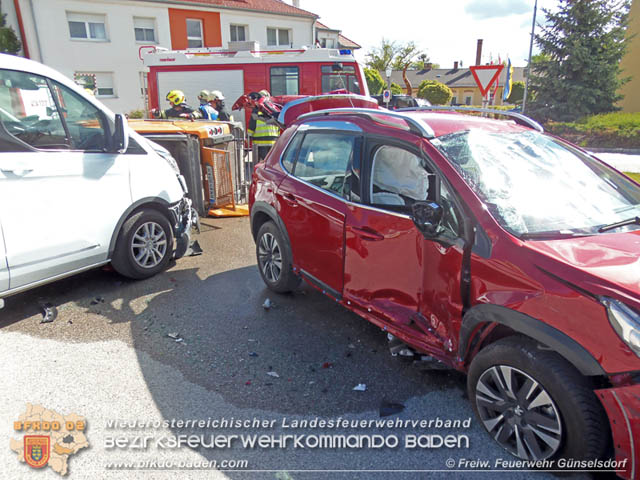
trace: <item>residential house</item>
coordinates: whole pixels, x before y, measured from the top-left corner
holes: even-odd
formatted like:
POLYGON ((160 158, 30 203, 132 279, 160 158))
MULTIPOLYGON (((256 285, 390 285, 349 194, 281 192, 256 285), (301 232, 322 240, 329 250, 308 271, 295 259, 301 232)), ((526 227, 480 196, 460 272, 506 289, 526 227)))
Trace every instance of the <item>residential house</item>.
POLYGON ((623 77, 631 77, 630 81, 621 87, 620 93, 624 95, 624 97, 620 104, 624 112, 640 112, 640 13, 640 0, 633 0, 629 17, 628 35, 629 41, 627 52, 621 63, 623 77))
MULTIPOLYGON (((92 88, 99 99, 116 112, 128 112, 145 107, 146 81, 146 70, 139 56, 141 47, 153 46, 172 49, 207 48, 233 49, 234 42, 244 42, 246 46, 258 44, 261 50, 279 50, 316 44, 317 15, 300 8, 295 0, 293 5, 278 0, 15 0, 2 2, 2 7, 8 21, 20 35, 25 56, 46 64, 92 88)), ((198 99, 188 98, 189 103, 196 103, 198 99)), ((212 90, 216 85, 206 85, 212 90)))
MULTIPOLYGON (((453 68, 447 69, 439 68, 435 69, 427 68, 420 70, 408 70, 406 74, 413 90, 413 96, 416 96, 420 84, 425 80, 437 81, 448 86, 453 91, 452 105, 482 105, 483 97, 470 69, 459 67, 458 62, 454 62, 453 68)), ((502 98, 507 75, 506 66, 499 77, 497 90, 491 89, 491 93, 494 97, 493 105, 503 105, 502 98)), ((392 71, 390 81, 403 87, 403 93, 407 91, 401 70, 392 71)), ((525 67, 514 67, 513 81, 524 81, 525 67)), ((380 72, 383 78, 386 76, 385 72, 380 72)))
POLYGON ((332 29, 318 21, 316 23, 316 44, 323 48, 332 48, 356 50, 361 48, 361 46, 343 35, 340 30, 332 29))

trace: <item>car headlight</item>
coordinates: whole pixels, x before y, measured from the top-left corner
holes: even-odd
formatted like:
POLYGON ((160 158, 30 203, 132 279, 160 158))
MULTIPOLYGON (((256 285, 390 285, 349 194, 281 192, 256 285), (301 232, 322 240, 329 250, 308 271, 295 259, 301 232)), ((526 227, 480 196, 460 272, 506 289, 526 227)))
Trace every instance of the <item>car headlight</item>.
POLYGON ((160 145, 154 142, 150 142, 152 147, 154 151, 168 163, 176 173, 180 173, 178 165, 175 159, 174 159, 169 151, 160 145))
POLYGON ((640 357, 640 314, 623 303, 615 299, 604 296, 601 300, 603 304, 607 309, 609 321, 616 332, 620 337, 632 350, 636 355, 640 357))

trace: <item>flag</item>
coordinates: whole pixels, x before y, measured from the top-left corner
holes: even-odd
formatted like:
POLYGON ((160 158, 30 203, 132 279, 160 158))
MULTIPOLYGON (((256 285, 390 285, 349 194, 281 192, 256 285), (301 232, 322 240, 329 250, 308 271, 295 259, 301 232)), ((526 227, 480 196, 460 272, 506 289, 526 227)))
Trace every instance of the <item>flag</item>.
POLYGON ((505 82, 503 97, 503 101, 506 101, 510 95, 512 89, 513 77, 513 67, 509 58, 508 57, 507 64, 507 74, 505 82))

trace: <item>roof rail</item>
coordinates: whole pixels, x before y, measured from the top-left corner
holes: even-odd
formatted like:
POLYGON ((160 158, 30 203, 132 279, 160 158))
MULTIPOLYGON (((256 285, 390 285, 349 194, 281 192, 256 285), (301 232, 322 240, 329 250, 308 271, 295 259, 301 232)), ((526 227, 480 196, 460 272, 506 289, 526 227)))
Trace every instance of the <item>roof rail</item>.
POLYGON ((423 106, 419 107, 412 107, 399 109, 395 112, 404 111, 463 111, 487 113, 501 115, 513 118, 517 123, 534 129, 542 133, 544 130, 540 124, 531 118, 516 112, 486 108, 447 106, 423 106))
POLYGON ((372 117, 375 115, 381 115, 389 117, 398 118, 404 120, 407 124, 410 131, 423 137, 428 139, 435 138, 435 134, 429 125, 415 118, 402 114, 397 111, 390 111, 378 109, 358 108, 336 108, 311 112, 301 115, 299 119, 309 118, 315 116, 319 116, 337 114, 364 116, 380 123, 385 123, 372 117))

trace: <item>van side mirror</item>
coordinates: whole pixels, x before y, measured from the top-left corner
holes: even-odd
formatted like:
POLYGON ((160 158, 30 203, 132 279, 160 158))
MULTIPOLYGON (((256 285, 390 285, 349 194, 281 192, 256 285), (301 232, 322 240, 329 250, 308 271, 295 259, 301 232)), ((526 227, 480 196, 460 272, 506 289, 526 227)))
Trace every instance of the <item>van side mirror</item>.
POLYGON ((125 117, 120 114, 116 114, 115 119, 115 129, 113 137, 113 153, 124 153, 128 150, 129 138, 127 131, 127 121, 125 117))
POLYGON ((438 235, 440 228, 439 229, 443 216, 443 209, 437 202, 431 202, 417 201, 412 206, 412 220, 420 231, 427 237, 434 237, 438 235))

